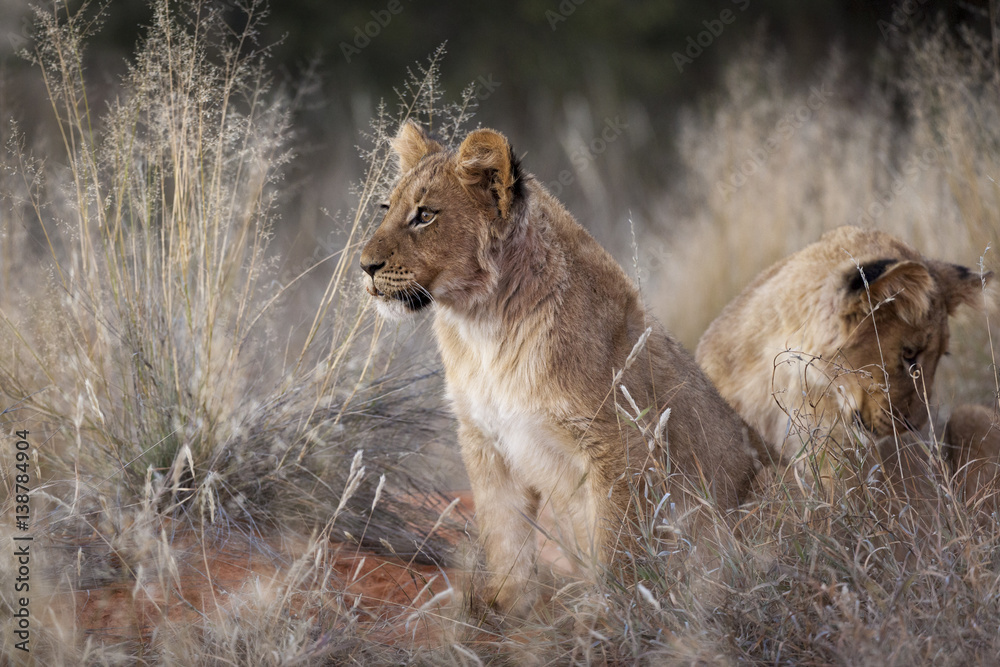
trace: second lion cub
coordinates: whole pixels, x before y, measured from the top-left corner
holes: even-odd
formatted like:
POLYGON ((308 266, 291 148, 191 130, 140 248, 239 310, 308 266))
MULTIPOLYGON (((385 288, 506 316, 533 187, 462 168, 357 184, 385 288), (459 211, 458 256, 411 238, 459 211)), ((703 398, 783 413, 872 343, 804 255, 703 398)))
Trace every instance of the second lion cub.
POLYGON ((781 455, 817 472, 823 484, 835 489, 843 478, 853 476, 859 458, 865 458, 878 438, 898 439, 900 434, 921 429, 928 421, 936 367, 949 346, 949 318, 959 307, 980 305, 983 285, 993 277, 947 262, 930 259, 886 232, 845 226, 824 234, 821 239, 763 271, 736 299, 729 303, 704 334, 697 348, 697 358, 724 395, 781 455))
POLYGON ((713 499, 723 508, 733 507, 747 494, 764 450, 760 439, 720 396, 689 354, 645 312, 635 286, 616 262, 536 179, 522 170, 506 137, 490 129, 473 131, 455 151, 444 148, 412 123, 403 124, 394 142, 402 174, 385 207, 385 217, 362 253, 361 266, 371 279, 369 290, 383 314, 400 315, 433 307, 435 333, 445 369, 448 394, 458 421, 461 452, 470 478, 489 577, 483 601, 501 611, 523 612, 531 601, 524 588, 532 570, 535 541, 532 524, 542 504, 550 504, 584 556, 606 561, 627 539, 637 517, 635 504, 643 499, 644 474, 663 453, 617 411, 616 403, 644 411, 639 424, 655 430, 667 408, 671 410, 665 424, 671 470, 671 502, 681 507, 688 493, 713 499), (611 385, 647 328, 652 331, 627 370, 611 385))

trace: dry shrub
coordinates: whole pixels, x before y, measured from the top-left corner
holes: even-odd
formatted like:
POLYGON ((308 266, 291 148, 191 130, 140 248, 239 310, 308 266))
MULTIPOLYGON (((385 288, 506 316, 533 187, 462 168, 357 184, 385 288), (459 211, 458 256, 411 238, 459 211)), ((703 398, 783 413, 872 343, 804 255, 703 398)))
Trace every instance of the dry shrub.
MULTIPOLYGON (((20 291, 3 295, 0 370, 6 425, 32 431, 32 530, 40 556, 33 564, 34 656, 48 663, 264 664, 394 654, 363 638, 372 621, 343 598, 345 582, 331 579, 328 555, 332 542, 352 543, 410 566, 447 563, 460 523, 439 515, 444 503, 432 466, 420 463, 423 449, 445 425, 435 395, 441 380, 415 363, 399 363, 379 343, 383 325, 374 321, 354 274, 360 241, 373 221, 379 199, 396 176, 387 141, 402 118, 428 115, 461 126, 471 112, 471 91, 457 105, 442 105, 436 83, 441 52, 411 75, 399 115, 381 112, 367 138, 369 171, 357 189, 358 205, 351 219, 341 220, 346 245, 280 284, 271 237, 282 211, 283 171, 291 156, 291 96, 273 86, 254 29, 266 12, 261 2, 246 3, 243 31, 233 31, 220 4, 153 1, 154 19, 102 114, 98 110, 83 50, 109 7, 72 9, 63 2, 35 11, 35 45, 29 54, 47 89, 63 154, 37 159, 26 136, 13 133, 5 166, 5 257, 4 285, 20 291), (178 573, 200 572, 202 588, 215 595, 208 558, 220 548, 267 555, 280 571, 268 591, 247 588, 182 623, 171 617, 172 601, 190 601, 191 587, 178 573), (73 610, 81 592, 111 586, 135 612, 131 629, 86 637, 73 610), (288 295, 308 272, 329 276, 308 317, 284 309, 288 295), (290 565, 269 544, 285 530, 314 537, 290 565)), ((4 515, 13 515, 13 484, 5 477, 4 515)), ((4 637, 6 658, 23 658, 4 637)), ((16 607, 4 590, 5 609, 16 607)), ((14 470, 5 449, 4 470, 14 470)))

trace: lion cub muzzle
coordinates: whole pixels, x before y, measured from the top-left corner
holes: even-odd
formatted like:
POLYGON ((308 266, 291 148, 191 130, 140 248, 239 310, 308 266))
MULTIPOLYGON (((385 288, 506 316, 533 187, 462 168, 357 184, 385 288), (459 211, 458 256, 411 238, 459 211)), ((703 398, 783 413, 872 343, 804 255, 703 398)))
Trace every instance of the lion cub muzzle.
POLYGON ((384 315, 391 317, 397 317, 403 314, 420 311, 432 303, 433 299, 428 290, 419 283, 414 272, 397 262, 391 262, 395 253, 390 251, 386 256, 375 238, 363 249, 360 261, 360 267, 371 279, 365 286, 367 292, 376 299, 377 306, 384 315))

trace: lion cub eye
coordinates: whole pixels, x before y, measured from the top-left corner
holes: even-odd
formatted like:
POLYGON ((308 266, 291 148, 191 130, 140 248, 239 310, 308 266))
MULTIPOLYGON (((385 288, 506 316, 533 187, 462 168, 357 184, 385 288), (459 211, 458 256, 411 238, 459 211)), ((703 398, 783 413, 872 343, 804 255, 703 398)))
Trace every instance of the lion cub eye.
POLYGON ((416 215, 409 225, 415 227, 423 226, 432 223, 436 218, 438 212, 421 207, 418 210, 416 215))
POLYGON ((915 347, 905 346, 901 352, 904 365, 908 368, 918 363, 922 350, 915 347))

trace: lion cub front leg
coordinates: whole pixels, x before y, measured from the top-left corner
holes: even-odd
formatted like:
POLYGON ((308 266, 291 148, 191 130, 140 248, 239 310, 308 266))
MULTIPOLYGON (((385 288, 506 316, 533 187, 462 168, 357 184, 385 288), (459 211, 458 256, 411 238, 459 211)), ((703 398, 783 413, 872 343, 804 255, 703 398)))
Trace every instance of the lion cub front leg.
POLYGON ((534 596, 528 585, 533 570, 536 540, 531 522, 537 518, 540 495, 515 477, 494 442, 473 425, 461 422, 459 430, 459 441, 473 492, 477 524, 486 561, 487 581, 478 601, 501 612, 522 616, 531 608, 534 596))

